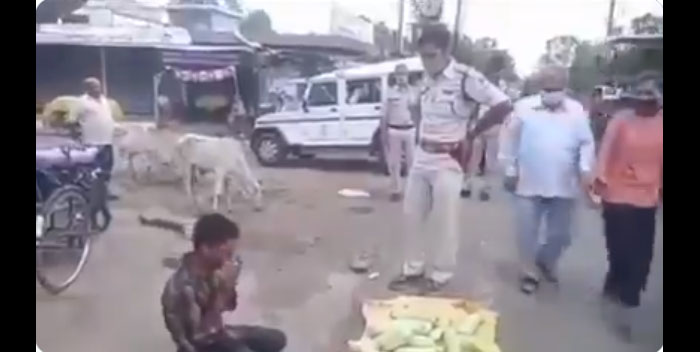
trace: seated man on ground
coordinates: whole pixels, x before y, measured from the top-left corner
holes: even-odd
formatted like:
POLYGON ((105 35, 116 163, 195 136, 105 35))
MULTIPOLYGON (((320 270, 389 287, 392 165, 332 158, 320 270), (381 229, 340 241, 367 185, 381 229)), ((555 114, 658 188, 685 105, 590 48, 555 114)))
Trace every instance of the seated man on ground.
POLYGON ((161 300, 165 324, 178 348, 177 352, 279 352, 286 346, 286 337, 282 331, 254 326, 224 326, 222 315, 223 311, 233 311, 237 305, 237 297, 236 286, 241 266, 240 260, 233 258, 239 236, 239 230, 236 224, 220 214, 209 214, 199 218, 194 226, 193 241, 194 250, 184 255, 178 268, 165 285, 161 300))

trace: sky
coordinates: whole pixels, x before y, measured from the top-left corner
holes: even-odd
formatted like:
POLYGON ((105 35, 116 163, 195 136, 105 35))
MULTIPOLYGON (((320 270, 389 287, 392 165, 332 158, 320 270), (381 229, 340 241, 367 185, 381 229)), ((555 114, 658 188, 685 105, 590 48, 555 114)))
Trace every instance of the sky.
MULTIPOLYGON (((545 47, 545 43, 548 39, 557 35, 570 34, 582 39, 602 39, 605 34, 607 13, 609 4, 609 0, 463 0, 463 21, 462 32, 473 38, 488 36, 496 38, 501 48, 508 49, 516 62, 517 71, 521 74, 527 74, 534 68, 545 47)), ((329 29, 331 0, 246 0, 242 3, 247 10, 263 9, 270 15, 274 29, 279 32, 306 33, 327 33, 329 29)), ((391 28, 398 28, 398 0, 345 0, 340 2, 342 7, 359 15, 364 15, 377 22, 383 21, 391 28)), ((633 18, 648 12, 663 16, 662 6, 655 0, 617 0, 616 23, 627 24, 633 18)), ((452 26, 456 12, 456 0, 444 0, 443 21, 452 26)), ((410 1, 406 0, 406 19, 410 18, 410 1)))
MULTIPOLYGON (((507 49, 515 59, 517 72, 523 75, 530 73, 545 50, 545 42, 556 35, 574 35, 580 39, 593 40, 604 38, 609 0, 463 0, 463 25, 460 31, 474 39, 487 36, 496 38, 500 48, 507 49)), ((323 34, 328 33, 330 26, 330 11, 332 3, 336 1, 345 9, 367 17, 376 22, 385 22, 388 27, 395 29, 398 25, 398 0, 241 0, 244 8, 249 11, 262 8, 270 15, 273 27, 278 32, 306 34, 311 33, 323 34)), ((617 0, 616 23, 627 25, 631 19, 649 12, 658 15, 663 15, 662 0, 617 0)), ((444 0, 443 22, 453 27, 457 0, 444 0)), ((410 0, 406 0, 406 20, 410 20, 410 0)), ((138 0, 142 2, 161 3, 168 0, 138 0)))

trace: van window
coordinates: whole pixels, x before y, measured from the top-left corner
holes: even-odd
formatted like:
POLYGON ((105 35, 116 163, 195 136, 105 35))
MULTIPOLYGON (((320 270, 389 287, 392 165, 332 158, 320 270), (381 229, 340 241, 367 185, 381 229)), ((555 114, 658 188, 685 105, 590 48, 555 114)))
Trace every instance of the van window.
POLYGON ((381 82, 379 78, 375 79, 371 79, 347 81, 346 86, 347 98, 345 103, 352 104, 360 104, 377 103, 381 102, 381 82))
MULTIPOLYGON (((421 71, 415 71, 413 72, 409 72, 408 81, 409 85, 414 86, 421 84, 423 77, 423 72, 421 71)), ((396 84, 395 74, 391 73, 388 78, 388 84, 391 88, 392 87, 396 84)))
POLYGON ((330 82, 326 83, 316 83, 312 84, 309 94, 308 103, 309 106, 318 106, 337 105, 337 84, 334 82, 330 82))

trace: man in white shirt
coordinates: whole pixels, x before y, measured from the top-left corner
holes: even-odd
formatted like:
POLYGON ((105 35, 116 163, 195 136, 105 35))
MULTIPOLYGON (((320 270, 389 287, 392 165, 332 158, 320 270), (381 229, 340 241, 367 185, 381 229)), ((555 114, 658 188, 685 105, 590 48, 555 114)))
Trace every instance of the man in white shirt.
POLYGON ((524 293, 531 294, 539 287, 540 276, 550 282, 557 283, 556 266, 563 252, 571 244, 571 226, 575 200, 581 194, 582 188, 590 184, 590 174, 595 153, 592 133, 587 117, 581 104, 565 95, 568 79, 567 70, 561 67, 546 67, 539 75, 541 87, 540 93, 522 99, 516 103, 513 114, 506 125, 499 155, 505 166, 505 187, 516 194, 516 218, 518 242, 522 273, 520 287, 524 293), (539 230, 543 221, 546 227, 544 244, 540 245, 539 230))
MULTIPOLYGON (((102 90, 101 83, 97 78, 89 77, 84 80, 85 93, 80 98, 80 103, 71 113, 75 115, 73 121, 77 121, 80 126, 82 138, 82 142, 86 145, 95 146, 100 149, 96 157, 96 162, 102 171, 102 176, 106 182, 110 182, 114 161, 113 137, 115 125, 110 105, 102 90)), ((107 218, 112 218, 106 206, 102 210, 107 218)), ((109 195, 110 198, 115 199, 115 195, 109 195)))
POLYGON ((103 93, 100 81, 93 76, 84 80, 85 92, 80 98, 80 103, 72 112, 75 116, 70 120, 79 122, 82 135, 82 142, 87 145, 99 147, 100 150, 97 156, 97 162, 109 181, 113 165, 113 146, 114 122, 111 109, 107 99, 103 93))
POLYGON ((396 66, 394 74, 396 82, 395 86, 389 89, 383 117, 380 124, 381 138, 383 142, 391 184, 391 201, 398 201, 402 195, 401 174, 401 168, 404 155, 408 168, 412 164, 415 141, 415 131, 413 114, 417 105, 415 93, 408 84, 408 69, 406 65, 400 64, 396 66))
POLYGON ((114 162, 113 146, 114 122, 110 105, 107 99, 103 94, 101 84, 98 79, 91 77, 84 80, 85 93, 79 99, 79 104, 70 111, 71 117, 68 121, 74 121, 79 124, 81 132, 83 144, 100 148, 94 161, 101 170, 101 179, 105 182, 104 187, 94 188, 95 196, 100 195, 94 200, 98 203, 93 216, 93 222, 98 223, 97 214, 102 214, 105 229, 111 221, 112 216, 106 204, 107 198, 116 199, 117 197, 108 193, 108 187, 114 162))

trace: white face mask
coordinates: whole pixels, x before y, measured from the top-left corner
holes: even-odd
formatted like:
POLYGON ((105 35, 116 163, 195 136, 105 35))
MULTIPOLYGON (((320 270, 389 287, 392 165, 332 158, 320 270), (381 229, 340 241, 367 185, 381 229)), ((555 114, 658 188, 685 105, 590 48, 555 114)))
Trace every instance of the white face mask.
POLYGON ((541 94, 542 103, 548 107, 556 107, 560 106, 566 97, 565 91, 542 91, 541 94))

